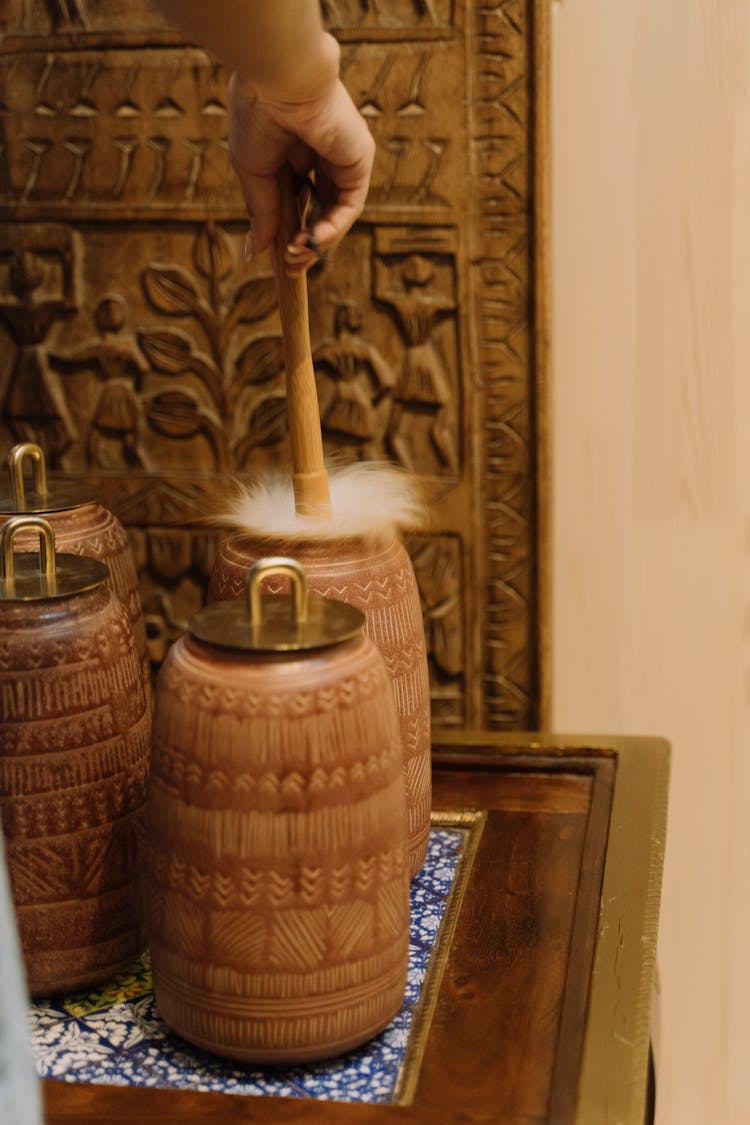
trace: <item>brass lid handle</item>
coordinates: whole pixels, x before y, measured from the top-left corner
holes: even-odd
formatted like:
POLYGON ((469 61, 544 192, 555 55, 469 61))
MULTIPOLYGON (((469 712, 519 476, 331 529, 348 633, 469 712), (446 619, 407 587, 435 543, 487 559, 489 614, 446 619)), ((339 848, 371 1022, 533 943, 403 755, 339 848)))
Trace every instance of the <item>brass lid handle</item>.
POLYGON ((269 556, 258 560, 248 570, 246 582, 248 612, 251 625, 257 629, 262 625, 262 608, 261 583, 264 578, 274 576, 288 577, 291 582, 293 595, 291 617, 291 625, 296 626, 306 623, 308 615, 308 601, 307 580, 302 568, 295 560, 280 556, 269 556))
POLYGON ((54 530, 49 522, 38 516, 14 516, 7 520, 0 531, 0 578, 7 596, 12 597, 15 591, 16 573, 14 542, 19 532, 27 530, 37 530, 39 535, 39 572, 44 585, 50 596, 54 596, 57 591, 55 556, 55 541, 54 530))
POLYGON ((0 602, 25 602, 64 598, 96 588, 106 581, 109 571, 105 564, 96 559, 65 553, 55 553, 55 535, 52 524, 39 515, 23 514, 9 517, 0 530, 0 602), (39 532, 39 550, 37 555, 27 550, 14 551, 17 534, 30 530, 39 532))
POLYGON ((248 569, 245 580, 246 600, 232 599, 210 603, 191 618, 188 628, 191 635, 201 641, 243 653, 292 653, 327 648, 361 635, 365 625, 365 615, 355 606, 309 592, 305 572, 296 560, 280 556, 270 556, 259 559, 248 569), (261 584, 264 578, 278 574, 291 580, 292 594, 261 595, 261 584))
POLYGON ((8 474, 0 479, 0 515, 27 514, 47 515, 54 512, 78 508, 93 501, 95 497, 91 487, 82 481, 73 481, 57 478, 48 479, 45 454, 40 446, 31 442, 23 442, 12 447, 7 457, 8 474), (31 480, 23 473, 29 460, 32 464, 31 480))
POLYGON ((30 442, 16 444, 9 452, 7 460, 10 476, 11 495, 19 511, 25 510, 26 502, 24 476, 24 466, 27 459, 32 461, 32 480, 34 492, 42 496, 48 493, 45 455, 40 446, 30 442))

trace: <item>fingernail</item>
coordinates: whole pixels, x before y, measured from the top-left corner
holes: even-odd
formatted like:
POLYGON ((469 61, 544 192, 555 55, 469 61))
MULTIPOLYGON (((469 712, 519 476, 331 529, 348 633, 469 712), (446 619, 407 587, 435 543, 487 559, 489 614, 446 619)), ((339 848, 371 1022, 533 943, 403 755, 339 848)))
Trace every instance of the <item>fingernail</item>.
POLYGON ((248 230, 244 243, 244 257, 246 261, 250 261, 253 256, 253 245, 252 230, 248 230))

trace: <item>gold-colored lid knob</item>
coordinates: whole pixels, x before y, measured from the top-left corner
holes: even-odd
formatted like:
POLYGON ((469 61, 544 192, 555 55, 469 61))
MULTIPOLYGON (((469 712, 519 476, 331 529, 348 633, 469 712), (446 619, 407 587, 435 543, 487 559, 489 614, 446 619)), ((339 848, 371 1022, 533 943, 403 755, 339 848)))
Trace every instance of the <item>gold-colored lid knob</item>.
POLYGON ((4 486, 0 486, 0 513, 5 515, 18 513, 39 514, 75 508, 95 500, 92 489, 83 484, 62 480, 49 481, 47 474, 45 455, 40 446, 26 441, 12 447, 7 457, 8 479, 4 486), (27 463, 31 463, 31 488, 27 487, 25 471, 27 463))
POLYGON ((267 557, 259 560, 247 570, 246 598, 211 603, 192 618, 188 627, 190 634, 200 640, 220 647, 248 652, 290 652, 329 647, 353 638, 362 632, 365 622, 364 614, 354 606, 309 592, 304 571, 295 560, 284 557, 267 557), (263 596, 260 589, 263 579, 275 575, 289 577, 292 587, 291 595, 278 594, 263 596))
POLYGON ((9 518, 0 531, 0 601, 36 601, 68 597, 97 587, 107 580, 109 572, 107 566, 97 560, 65 553, 56 553, 54 530, 49 522, 36 515, 21 515, 9 518), (28 530, 37 530, 39 538, 39 553, 15 551, 15 541, 19 533, 28 530))

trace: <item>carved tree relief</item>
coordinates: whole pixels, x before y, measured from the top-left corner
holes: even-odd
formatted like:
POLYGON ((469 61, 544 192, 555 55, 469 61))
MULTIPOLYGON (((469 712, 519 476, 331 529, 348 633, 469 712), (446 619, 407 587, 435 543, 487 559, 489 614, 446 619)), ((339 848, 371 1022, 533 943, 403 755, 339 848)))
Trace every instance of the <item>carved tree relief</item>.
MULTIPOLYGON (((129 529, 138 563, 152 655, 157 664, 203 598, 218 539, 204 518, 223 503, 227 479, 289 462, 282 351, 270 261, 243 261, 246 215, 227 157, 226 71, 201 50, 184 45, 142 0, 0 0, 0 212, 0 455, 14 441, 31 438, 44 446, 54 469, 90 479, 129 529)), ((544 59, 542 5, 536 0, 323 0, 323 13, 342 44, 342 76, 378 142, 368 209, 326 268, 309 277, 311 332, 326 449, 343 460, 386 459, 422 478, 434 503, 430 530, 408 540, 422 594, 436 725, 532 727, 539 722, 539 638, 537 478, 537 265, 534 229, 538 110, 533 69, 544 59)))

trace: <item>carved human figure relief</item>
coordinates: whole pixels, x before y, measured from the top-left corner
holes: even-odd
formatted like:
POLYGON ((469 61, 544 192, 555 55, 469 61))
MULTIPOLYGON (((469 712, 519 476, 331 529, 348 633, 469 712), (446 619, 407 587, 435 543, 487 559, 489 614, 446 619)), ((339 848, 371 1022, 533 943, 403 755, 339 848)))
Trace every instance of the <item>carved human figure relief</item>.
MULTIPOLYGON (((44 12, 48 21, 49 30, 53 33, 66 33, 88 30, 89 24, 84 0, 44 0, 44 12)), ((18 29, 21 34, 28 34, 38 30, 35 26, 36 20, 34 0, 21 0, 20 11, 18 15, 18 29)))
POLYGON ((455 472, 458 468, 458 457, 452 431, 453 403, 446 372, 432 339, 433 331, 441 319, 456 309, 455 299, 433 286, 435 272, 433 262, 425 255, 414 253, 392 266, 387 265, 382 259, 375 259, 375 297, 392 309, 406 345, 402 373, 393 395, 394 402, 385 440, 389 451, 405 468, 414 469, 414 463, 409 434, 411 415, 427 413, 430 417, 428 433, 439 462, 444 469, 455 472))
POLYGON ((363 331, 364 315, 362 305, 353 299, 338 303, 334 316, 335 337, 324 340, 315 350, 313 358, 317 372, 323 372, 332 380, 332 392, 322 410, 322 422, 325 434, 332 437, 351 452, 358 459, 375 457, 378 443, 377 423, 374 408, 395 384, 395 374, 375 345, 370 342, 363 331))
POLYGON ((45 0, 45 5, 50 19, 52 30, 56 32, 75 30, 84 30, 88 27, 88 23, 85 6, 83 0, 45 0))
POLYGON ((84 371, 91 371, 98 388, 93 392, 94 404, 87 441, 87 459, 90 466, 105 469, 148 469, 152 467, 143 438, 143 412, 139 396, 148 366, 133 334, 126 329, 127 312, 125 301, 119 295, 107 294, 99 301, 94 312, 94 324, 99 337, 68 353, 49 353, 50 364, 61 373, 75 374, 84 371))
POLYGON ((55 467, 76 436, 76 426, 55 373, 51 368, 46 347, 46 340, 55 322, 76 312, 72 302, 71 247, 61 243, 59 227, 31 231, 27 244, 0 252, 0 262, 5 266, 9 293, 0 303, 0 319, 7 329, 16 348, 14 359, 0 407, 4 418, 15 441, 31 441, 44 446, 50 466, 55 467), (54 285, 50 292, 50 274, 54 285), (50 236, 45 244, 45 234, 50 236))

